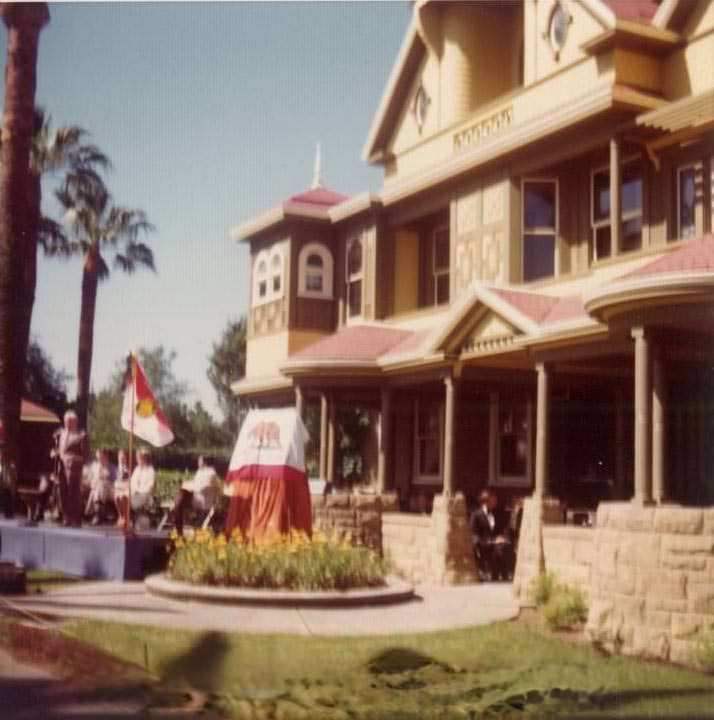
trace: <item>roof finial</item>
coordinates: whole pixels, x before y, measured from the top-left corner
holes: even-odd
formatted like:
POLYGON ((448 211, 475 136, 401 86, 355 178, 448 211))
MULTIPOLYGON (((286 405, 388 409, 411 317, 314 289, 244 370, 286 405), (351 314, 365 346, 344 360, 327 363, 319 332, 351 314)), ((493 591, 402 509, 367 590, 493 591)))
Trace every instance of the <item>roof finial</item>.
POLYGON ((316 153, 314 167, 314 171, 313 180, 312 184, 311 189, 317 189, 322 187, 321 160, 321 144, 318 142, 316 146, 316 153))

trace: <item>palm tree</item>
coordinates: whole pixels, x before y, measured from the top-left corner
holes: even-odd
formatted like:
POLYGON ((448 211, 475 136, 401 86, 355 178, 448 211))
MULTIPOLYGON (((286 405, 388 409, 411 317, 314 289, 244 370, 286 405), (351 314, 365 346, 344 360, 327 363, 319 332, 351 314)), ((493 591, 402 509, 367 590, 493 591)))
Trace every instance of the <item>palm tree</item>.
POLYGON ((33 134, 30 156, 27 192, 25 196, 26 206, 24 257, 20 309, 20 335, 18 351, 26 354, 29 341, 31 320, 35 296, 37 268, 37 249, 39 244, 48 256, 69 255, 69 244, 61 225, 41 213, 43 176, 65 170, 85 183, 100 182, 96 168, 109 169, 111 165, 109 159, 96 146, 82 143, 87 132, 78 126, 69 126, 52 129, 52 118, 41 108, 36 106, 33 116, 33 134))
POLYGON ((20 402, 24 363, 24 350, 19 353, 20 326, 20 280, 23 274, 24 247, 27 242, 25 231, 25 200, 32 135, 38 46, 40 31, 49 19, 47 4, 3 3, 0 7, 0 14, 7 29, 7 61, 5 74, 4 121, 2 131, 3 144, 0 153, 0 413, 8 453, 11 461, 17 462, 17 435, 19 430, 20 402))
POLYGON ((77 411, 81 427, 86 427, 93 347, 93 335, 98 285, 99 281, 107 279, 111 271, 104 257, 112 255, 114 267, 131 275, 139 266, 155 270, 152 250, 139 240, 140 234, 154 230, 143 211, 115 206, 109 193, 103 183, 94 181, 87 183, 85 178, 69 173, 56 195, 65 212, 65 221, 71 230, 73 239, 68 241, 67 252, 71 254, 82 254, 84 262, 83 266, 77 373, 77 411))

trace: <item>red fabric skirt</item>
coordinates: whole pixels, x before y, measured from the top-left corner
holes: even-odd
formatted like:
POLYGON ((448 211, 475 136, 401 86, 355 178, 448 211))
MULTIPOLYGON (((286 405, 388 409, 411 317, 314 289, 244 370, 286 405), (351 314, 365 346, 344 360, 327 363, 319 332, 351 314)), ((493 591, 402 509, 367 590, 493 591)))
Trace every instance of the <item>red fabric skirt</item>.
POLYGON ((303 474, 298 478, 241 478, 232 482, 233 494, 230 500, 225 529, 227 537, 238 527, 246 538, 254 540, 279 533, 284 534, 292 530, 299 530, 311 535, 312 528, 310 495, 307 477, 303 474))

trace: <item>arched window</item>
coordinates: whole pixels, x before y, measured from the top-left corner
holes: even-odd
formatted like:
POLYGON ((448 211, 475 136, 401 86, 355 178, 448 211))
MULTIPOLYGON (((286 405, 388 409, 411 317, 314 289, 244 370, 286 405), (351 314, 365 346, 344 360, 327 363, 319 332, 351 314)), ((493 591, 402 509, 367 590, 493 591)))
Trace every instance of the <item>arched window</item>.
POLYGON ((346 298, 348 318, 360 316, 362 312, 362 286, 363 272, 362 243, 360 238, 353 238, 347 243, 346 262, 346 298))
POLYGON ((328 248, 320 243, 309 243, 301 249, 299 257, 299 296, 323 299, 332 299, 333 269, 333 258, 328 248))
POLYGON ((259 305, 268 301, 269 297, 268 278, 268 254, 265 249, 256 256, 254 264, 253 285, 253 305, 259 305))
POLYGON ((277 299, 283 296, 283 256, 279 249, 273 249, 270 260, 270 292, 272 299, 277 299))

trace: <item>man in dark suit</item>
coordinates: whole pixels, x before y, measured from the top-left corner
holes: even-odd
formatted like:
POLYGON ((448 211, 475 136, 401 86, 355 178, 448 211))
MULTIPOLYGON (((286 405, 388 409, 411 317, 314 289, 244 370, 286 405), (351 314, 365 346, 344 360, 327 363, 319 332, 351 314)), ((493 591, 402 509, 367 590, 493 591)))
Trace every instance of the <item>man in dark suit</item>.
POLYGON ((501 529, 497 524, 497 510, 498 500, 495 494, 486 489, 482 491, 479 497, 479 505, 471 516, 470 521, 479 574, 482 579, 499 580, 507 580, 512 572, 512 547, 508 539, 501 534, 501 529))

